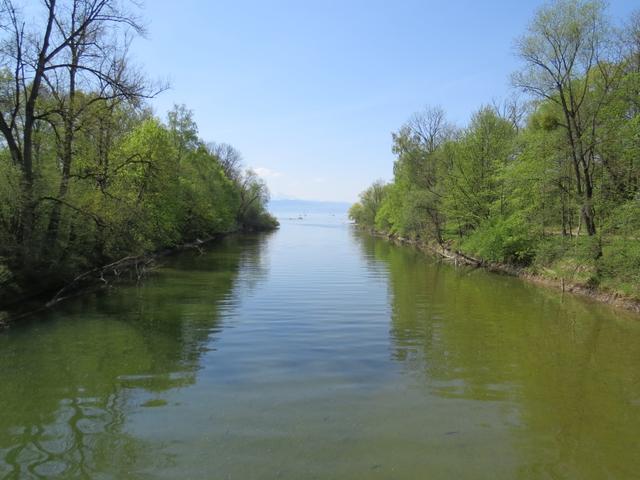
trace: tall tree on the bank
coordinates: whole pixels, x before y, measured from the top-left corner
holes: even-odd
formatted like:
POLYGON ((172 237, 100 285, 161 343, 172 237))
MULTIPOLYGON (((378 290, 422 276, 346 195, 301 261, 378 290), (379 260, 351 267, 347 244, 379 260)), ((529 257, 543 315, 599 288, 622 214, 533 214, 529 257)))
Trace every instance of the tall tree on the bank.
POLYGON ((517 41, 518 53, 525 63, 525 68, 513 76, 514 84, 526 91, 556 104, 562 113, 558 123, 566 132, 568 152, 575 176, 576 194, 582 199, 581 216, 589 236, 596 233, 595 211, 593 201, 595 185, 594 176, 597 160, 598 129, 601 109, 609 99, 620 74, 620 64, 614 61, 610 30, 605 13, 605 4, 599 0, 588 1, 578 0, 557 0, 539 9, 525 35, 517 41))
POLYGON ((33 250, 36 207, 45 200, 54 202, 47 228, 48 240, 56 240, 61 206, 68 206, 64 199, 68 190, 73 154, 74 138, 80 126, 78 120, 84 110, 97 102, 105 102, 123 98, 130 100, 148 95, 146 87, 140 76, 127 68, 126 57, 127 38, 130 32, 142 34, 142 28, 133 15, 122 7, 122 3, 114 0, 42 0, 41 23, 27 23, 22 17, 20 4, 11 0, 1 0, 0 11, 2 17, 0 45, 0 64, 3 68, 0 78, 0 130, 8 148, 14 165, 18 167, 21 175, 21 190, 20 209, 17 213, 17 242, 23 246, 19 254, 24 262, 29 262, 33 250), (38 176, 35 154, 35 134, 46 124, 51 129, 57 141, 58 162, 61 173, 57 196, 37 198, 35 187, 38 176), (79 96, 80 89, 88 94, 79 96))
POLYGON ((407 123, 396 133, 392 134, 393 142, 392 150, 398 157, 394 165, 394 186, 386 189, 386 202, 377 219, 378 228, 386 229, 391 225, 395 225, 394 232, 407 236, 418 237, 433 233, 440 242, 442 238, 442 230, 444 219, 440 209, 442 197, 442 185, 440 181, 443 165, 437 152, 442 145, 453 137, 455 129, 446 119, 443 109, 438 106, 427 106, 420 111, 412 115, 407 123))

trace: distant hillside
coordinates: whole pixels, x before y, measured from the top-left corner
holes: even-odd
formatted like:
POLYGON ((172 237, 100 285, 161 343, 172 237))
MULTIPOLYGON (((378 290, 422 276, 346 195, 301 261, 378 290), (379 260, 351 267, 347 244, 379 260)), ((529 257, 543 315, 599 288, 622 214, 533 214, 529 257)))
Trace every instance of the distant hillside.
POLYGON ((303 200, 284 199, 270 201, 268 205, 269 211, 276 214, 346 214, 350 206, 348 202, 330 202, 303 200))

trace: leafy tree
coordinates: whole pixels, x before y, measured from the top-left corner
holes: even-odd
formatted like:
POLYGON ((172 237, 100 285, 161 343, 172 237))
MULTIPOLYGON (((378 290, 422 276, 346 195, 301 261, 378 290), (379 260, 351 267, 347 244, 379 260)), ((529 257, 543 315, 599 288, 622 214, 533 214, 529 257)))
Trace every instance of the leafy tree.
POLYGON ((601 109, 608 103, 620 77, 620 63, 613 59, 610 29, 605 13, 605 5, 602 1, 557 0, 539 9, 526 34, 517 41, 518 53, 527 66, 513 77, 514 84, 522 89, 559 106, 562 113, 562 120, 558 123, 565 131, 575 176, 575 188, 582 201, 581 214, 589 235, 595 235, 596 229, 594 198, 599 123, 601 109))
POLYGON ((365 225, 370 228, 375 228, 376 220, 376 216, 381 207, 387 191, 387 185, 382 181, 377 181, 360 195, 360 201, 357 207, 353 207, 350 211, 350 218, 360 224, 365 225))
POLYGON ((638 283, 640 225, 637 221, 640 202, 640 11, 632 15, 620 30, 609 24, 603 2, 595 0, 554 0, 539 9, 525 34, 515 43, 524 67, 512 77, 515 85, 530 95, 530 99, 515 98, 478 109, 465 129, 450 127, 441 108, 427 108, 414 115, 393 136, 393 151, 396 155, 393 181, 382 189, 380 181, 365 191, 349 215, 359 224, 388 234, 459 249, 486 260, 516 264, 546 275, 561 277, 640 298, 638 283), (376 191, 383 191, 380 202, 374 201, 376 191))
POLYGON ((81 272, 133 255, 140 255, 171 246, 232 231, 274 228, 278 223, 267 212, 268 189, 253 173, 241 173, 240 155, 231 146, 211 150, 199 136, 192 112, 185 105, 173 106, 165 124, 153 115, 145 100, 157 93, 127 59, 127 38, 144 32, 134 14, 126 9, 129 3, 106 0, 46 0, 36 12, 37 22, 25 23, 17 1, 0 0, 0 161, 0 302, 61 285, 81 272))

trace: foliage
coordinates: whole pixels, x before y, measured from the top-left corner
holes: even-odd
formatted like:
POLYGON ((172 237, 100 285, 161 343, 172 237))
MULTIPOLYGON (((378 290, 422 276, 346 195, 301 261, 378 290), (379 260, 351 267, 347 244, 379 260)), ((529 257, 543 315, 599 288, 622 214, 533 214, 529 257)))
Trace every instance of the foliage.
POLYGON ((387 186, 381 181, 377 181, 360 195, 360 202, 355 204, 349 211, 349 217, 357 223, 374 228, 375 226, 376 218, 387 192, 387 186))
POLYGON ((480 107, 466 128, 452 128, 439 107, 427 108, 416 114, 393 135, 395 160, 393 181, 385 186, 381 202, 372 202, 372 188, 362 194, 360 202, 352 207, 351 216, 358 224, 394 235, 456 247, 490 261, 514 263, 545 274, 626 293, 640 298, 640 166, 640 13, 636 13, 624 29, 617 29, 608 22, 604 4, 596 0, 556 0, 540 8, 524 36, 516 44, 524 68, 513 76, 514 85, 531 95, 528 103, 515 100, 501 108, 495 105, 480 107))
POLYGON ((501 262, 507 262, 517 264, 529 264, 534 256, 537 239, 532 235, 524 218, 516 214, 505 219, 501 218, 493 219, 466 237, 462 245, 464 249, 487 260, 501 262))
POLYGON ((3 28, 0 37, 0 89, 0 297, 0 303, 16 298, 15 292, 32 293, 61 284, 81 272, 126 256, 142 254, 231 231, 275 228, 278 222, 267 213, 268 188, 253 172, 243 170, 240 154, 228 145, 213 149, 201 139, 191 111, 184 106, 174 106, 165 122, 151 114, 145 100, 154 94, 154 86, 130 65, 126 49, 128 36, 142 32, 133 15, 123 9, 126 2, 98 2, 94 0, 67 0, 44 2, 32 21, 26 23, 12 1, 2 1, 3 28), (57 25, 50 32, 46 25, 57 25), (42 37, 46 42, 30 41, 42 37))

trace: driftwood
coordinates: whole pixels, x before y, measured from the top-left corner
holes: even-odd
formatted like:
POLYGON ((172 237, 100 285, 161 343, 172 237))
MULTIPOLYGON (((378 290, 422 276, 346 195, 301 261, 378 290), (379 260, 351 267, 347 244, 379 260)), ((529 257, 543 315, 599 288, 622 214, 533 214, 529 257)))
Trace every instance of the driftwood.
POLYGON ((187 250, 197 250, 199 254, 205 254, 205 245, 224 236, 236 233, 236 231, 229 231, 178 245, 138 256, 127 256, 106 265, 93 268, 78 275, 65 285, 48 301, 43 304, 43 299, 48 292, 37 292, 30 297, 24 297, 20 303, 26 304, 21 308, 17 308, 18 302, 11 309, 10 306, 0 305, 0 330, 7 328, 17 320, 52 307, 65 300, 76 297, 95 289, 109 286, 127 274, 127 279, 141 280, 148 272, 157 266, 156 259, 187 250))
POLYGON ((446 259, 453 261, 455 265, 461 264, 474 266, 479 267, 484 266, 485 262, 481 259, 474 258, 458 250, 451 250, 444 245, 440 244, 439 247, 441 248, 433 247, 427 244, 426 244, 421 246, 441 256, 446 259))
POLYGON ((117 280, 126 272, 130 273, 138 282, 152 269, 156 266, 155 260, 159 257, 170 255, 178 251, 193 249, 197 250, 200 254, 204 253, 204 245, 218 238, 218 236, 211 236, 203 240, 199 239, 157 252, 139 256, 127 256, 109 264, 87 271, 77 276, 70 282, 57 292, 52 299, 45 304, 46 309, 68 298, 73 296, 82 290, 83 285, 99 284, 103 286, 108 286, 111 281, 117 280))
POLYGON ((84 284, 90 284, 99 281, 105 286, 109 285, 111 280, 120 278, 121 275, 126 272, 133 273, 138 281, 152 268, 155 262, 153 256, 144 255, 142 256, 128 256, 120 259, 107 265, 95 268, 79 275, 57 292, 52 299, 45 304, 47 308, 59 303, 80 290, 84 284))

